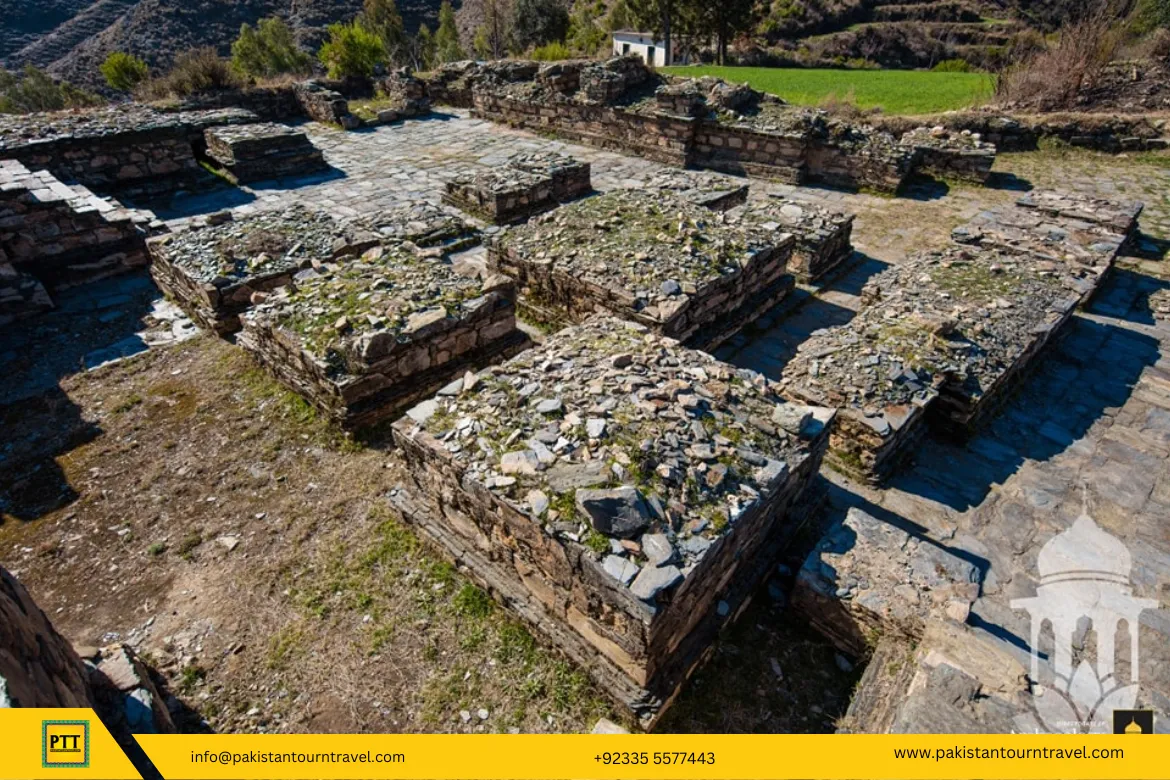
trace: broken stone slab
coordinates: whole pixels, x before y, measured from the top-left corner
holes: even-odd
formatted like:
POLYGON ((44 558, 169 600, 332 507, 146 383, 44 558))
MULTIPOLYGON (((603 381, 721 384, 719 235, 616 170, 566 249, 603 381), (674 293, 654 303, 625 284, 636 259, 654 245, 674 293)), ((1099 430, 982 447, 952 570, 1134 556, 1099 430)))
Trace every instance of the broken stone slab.
POLYGON ((544 343, 479 374, 475 385, 456 396, 437 395, 432 413, 399 419, 392 428, 426 508, 406 517, 468 567, 473 577, 486 582, 541 633, 571 655, 589 657, 601 684, 646 723, 652 723, 701 658, 715 631, 730 620, 771 565, 772 545, 794 533, 802 510, 793 509, 820 466, 833 416, 829 409, 813 410, 820 424, 791 435, 772 423, 776 407, 786 403, 765 378, 734 368, 636 324, 599 316, 551 335, 544 343), (507 556, 488 555, 494 538, 516 539, 507 556), (605 437, 590 437, 585 427, 590 419, 606 421, 605 437), (560 402, 555 414, 535 414, 535 405, 550 398, 560 402), (525 452, 525 469, 503 473, 516 452, 525 452), (661 479, 659 466, 667 466, 672 479, 661 479))
POLYGON ((1131 237, 1136 233, 1139 219, 1144 209, 1142 201, 1119 201, 1070 192, 1047 190, 1034 190, 1017 199, 1016 205, 1022 208, 1035 210, 1053 216, 1100 225, 1125 237, 1131 237))
POLYGON ((766 201, 751 204, 731 212, 730 218, 744 221, 768 232, 790 233, 796 238, 789 269, 802 283, 811 283, 817 281, 849 259, 853 252, 851 240, 855 215, 836 212, 822 206, 783 198, 774 195, 766 201))
POLYGON ((525 300, 561 313, 563 319, 578 321, 603 309, 696 347, 708 350, 728 339, 786 296, 795 283, 786 272, 794 241, 790 235, 769 235, 724 223, 717 215, 669 192, 653 193, 643 190, 618 190, 571 204, 502 233, 488 244, 489 268, 517 279, 525 290, 525 300))
POLYGON ((709 172, 692 171, 669 168, 657 172, 647 180, 644 186, 646 190, 671 192, 697 205, 716 211, 725 212, 746 202, 749 191, 749 185, 741 180, 726 175, 709 172))

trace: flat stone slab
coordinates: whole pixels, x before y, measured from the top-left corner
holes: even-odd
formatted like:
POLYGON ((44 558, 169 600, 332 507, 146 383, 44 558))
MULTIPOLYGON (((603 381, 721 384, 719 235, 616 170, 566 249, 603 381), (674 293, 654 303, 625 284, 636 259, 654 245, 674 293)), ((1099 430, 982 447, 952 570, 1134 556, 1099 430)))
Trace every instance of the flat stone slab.
POLYGON ((591 192, 591 165, 555 152, 535 152, 512 155, 504 165, 484 171, 467 172, 446 183, 443 201, 490 222, 501 224, 515 223, 591 192))
POLYGON ((1046 214, 1105 226, 1115 232, 1128 237, 1136 231, 1139 219, 1144 209, 1142 201, 1117 201, 1094 197, 1079 193, 1040 190, 1027 193, 1015 202, 1019 207, 1036 210, 1046 214))
POLYGON ((357 258, 334 263, 322 261, 294 275, 291 284, 277 291, 245 315, 239 341, 280 379, 346 427, 358 428, 397 416, 409 405, 431 394, 467 371, 512 354, 527 345, 527 339, 515 326, 513 281, 497 276, 484 281, 456 274, 448 263, 430 258, 419 258, 397 247, 376 246, 357 258))
POLYGON ((880 520, 855 507, 828 529, 799 572, 792 602, 793 608, 820 632, 830 638, 838 648, 855 657, 863 656, 871 637, 897 633, 909 640, 921 638, 928 620, 953 618, 964 623, 971 605, 979 595, 981 572, 975 565, 931 541, 909 534, 906 530, 880 520))
POLYGON ((663 335, 709 349, 740 330, 790 291, 795 281, 785 272, 795 239, 789 234, 766 235, 722 222, 713 212, 672 193, 637 190, 619 190, 565 206, 528 224, 507 231, 489 244, 489 266, 519 280, 536 302, 565 312, 570 319, 580 319, 602 309, 643 324, 663 335))
POLYGON ((626 702, 640 715, 653 718, 698 661, 715 628, 738 609, 758 574, 754 564, 767 539, 791 522, 786 513, 817 470, 833 413, 825 408, 794 407, 777 396, 773 385, 758 375, 737 370, 632 323, 601 316, 562 331, 506 363, 465 378, 457 391, 439 395, 395 424, 394 433, 424 494, 438 498, 444 506, 422 525, 449 550, 483 550, 482 570, 462 555, 477 577, 525 592, 526 607, 514 605, 558 644, 596 658, 643 693, 640 702, 626 702), (802 421, 792 433, 779 426, 777 419, 802 421))
POLYGON ((564 203, 577 199, 592 192, 591 171, 591 164, 561 153, 560 152, 524 152, 511 156, 507 162, 507 167, 549 178, 552 183, 551 194, 554 200, 564 203))
POLYGON ((479 229, 462 217, 444 210, 426 201, 411 201, 395 203, 368 216, 359 218, 350 224, 365 228, 378 236, 379 240, 400 245, 420 255, 440 256, 461 251, 478 245, 482 239, 479 229))

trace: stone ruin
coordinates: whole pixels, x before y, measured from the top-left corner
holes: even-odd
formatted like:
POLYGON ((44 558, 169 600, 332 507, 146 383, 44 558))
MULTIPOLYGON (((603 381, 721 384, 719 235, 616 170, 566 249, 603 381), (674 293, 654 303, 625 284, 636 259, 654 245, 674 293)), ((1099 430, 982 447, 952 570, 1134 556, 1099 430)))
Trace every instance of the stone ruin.
POLYGON ((854 215, 836 212, 822 206, 773 196, 766 202, 754 203, 732 212, 731 217, 769 232, 790 233, 796 238, 789 270, 801 283, 811 283, 822 279, 852 256, 853 248, 851 241, 854 215))
POLYGON ((638 57, 618 57, 602 63, 583 61, 547 63, 460 63, 442 68, 426 80, 431 99, 472 108, 475 116, 540 133, 552 133, 572 141, 630 153, 680 167, 700 167, 800 184, 814 182, 849 188, 867 188, 895 194, 914 172, 981 181, 987 179, 995 149, 972 134, 938 132, 912 133, 904 140, 869 126, 848 123, 821 111, 791 106, 773 96, 711 78, 675 80, 651 72, 638 57))
POLYGON ((155 223, 151 213, 125 209, 115 201, 98 197, 80 184, 65 185, 46 170, 31 172, 17 160, 0 160, 0 324, 47 311, 54 307, 51 292, 145 265, 147 260, 143 242, 155 223))
POLYGON ((525 305, 544 321, 579 320, 597 311, 609 311, 649 327, 656 332, 700 348, 713 349, 784 298, 795 284, 786 271, 794 240, 791 235, 778 233, 764 237, 758 232, 721 223, 717 214, 675 195, 632 190, 618 190, 570 205, 495 237, 489 244, 489 268, 515 278, 525 291, 525 305))
POLYGON ((447 182, 443 202, 494 224, 514 224, 592 192, 590 164, 579 162, 568 156, 557 153, 524 153, 511 156, 503 166, 462 174, 447 182))
POLYGON ((717 630, 738 615, 772 562, 768 553, 777 538, 789 538, 803 520, 797 502, 819 468, 834 412, 784 402, 764 377, 738 370, 633 323, 597 316, 496 367, 462 378, 394 424, 393 435, 410 465, 419 500, 405 514, 426 535, 592 675, 649 728, 707 652, 717 630))
POLYGON ((328 254, 294 275, 291 281, 243 316, 238 342, 282 381, 346 428, 363 428, 397 416, 409 405, 435 392, 469 370, 475 370, 519 352, 528 345, 528 337, 515 327, 515 283, 506 277, 489 276, 485 281, 458 275, 441 259, 419 258, 398 247, 375 246, 358 258, 334 263, 328 254))
POLYGON ((317 172, 328 168, 322 152, 311 143, 304 131, 276 123, 252 124, 208 128, 205 132, 207 158, 234 184, 240 184, 317 172))
POLYGON ((985 184, 990 177, 997 151, 994 145, 983 141, 980 134, 967 131, 954 132, 940 126, 930 128, 917 128, 902 135, 901 143, 915 149, 919 158, 919 171, 928 176, 985 184))
POLYGON ((360 218, 349 224, 375 235, 377 240, 397 244, 419 256, 432 257, 442 257, 479 245, 482 239, 480 231, 465 219, 443 210, 425 201, 400 202, 381 210, 374 215, 360 218))
POLYGON ((670 169, 665 169, 655 173, 644 185, 645 190, 666 192, 683 198, 697 205, 716 211, 724 212, 747 202, 749 191, 749 185, 731 177, 716 173, 670 169))
POLYGON ((131 748, 136 744, 131 734, 167 733, 176 731, 169 709, 169 703, 154 684, 146 666, 128 647, 118 644, 87 651, 84 658, 57 631, 23 586, 6 570, 0 567, 0 708, 94 708, 120 745, 131 748))

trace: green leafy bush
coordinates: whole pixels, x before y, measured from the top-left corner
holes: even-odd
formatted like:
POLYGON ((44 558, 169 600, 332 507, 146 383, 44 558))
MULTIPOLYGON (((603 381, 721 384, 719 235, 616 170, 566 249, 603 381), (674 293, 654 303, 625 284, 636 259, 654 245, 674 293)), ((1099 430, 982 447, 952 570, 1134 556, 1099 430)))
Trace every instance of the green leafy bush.
POLYGON ((969 62, 962 58, 950 59, 940 61, 931 69, 936 72, 942 72, 965 73, 972 72, 973 69, 969 62))
POLYGON ((0 69, 0 113, 21 114, 77 108, 99 105, 103 102, 101 98, 78 88, 66 82, 56 82, 45 73, 29 64, 20 74, 13 73, 0 69))
POLYGON ((338 23, 329 25, 328 30, 330 39, 323 44, 318 56, 331 78, 364 77, 368 78, 373 76, 380 65, 387 65, 388 55, 382 38, 376 33, 369 30, 356 20, 348 24, 338 23))
POLYGON ((531 53, 531 59, 539 61, 558 61, 568 59, 572 57, 572 51, 562 43, 558 42, 554 42, 534 49, 531 53))
POLYGON ((122 52, 112 52, 99 68, 108 85, 113 89, 124 92, 129 92, 149 78, 149 70, 147 64, 141 59, 130 54, 122 52))
POLYGON ((311 56, 297 47, 292 29, 282 18, 275 16, 259 20, 255 29, 247 24, 242 24, 239 36, 232 46, 232 65, 240 73, 256 78, 271 77, 283 74, 303 74, 309 72, 311 65, 311 56))
POLYGON ((437 61, 441 63, 458 61, 465 59, 465 55, 460 44, 459 34, 453 8, 449 0, 444 0, 440 6, 439 25, 434 37, 437 61))

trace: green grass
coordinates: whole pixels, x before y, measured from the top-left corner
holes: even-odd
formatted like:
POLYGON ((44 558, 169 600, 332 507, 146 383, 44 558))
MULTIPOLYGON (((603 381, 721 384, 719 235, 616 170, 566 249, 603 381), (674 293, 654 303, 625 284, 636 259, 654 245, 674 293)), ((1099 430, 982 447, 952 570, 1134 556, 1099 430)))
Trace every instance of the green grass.
POLYGON ((925 114, 964 108, 985 101, 992 93, 993 79, 989 74, 968 73, 884 70, 854 70, 683 66, 664 69, 668 73, 685 77, 714 76, 733 82, 745 82, 756 89, 774 94, 792 103, 816 106, 831 97, 852 102, 862 109, 879 108, 888 115, 925 114))

